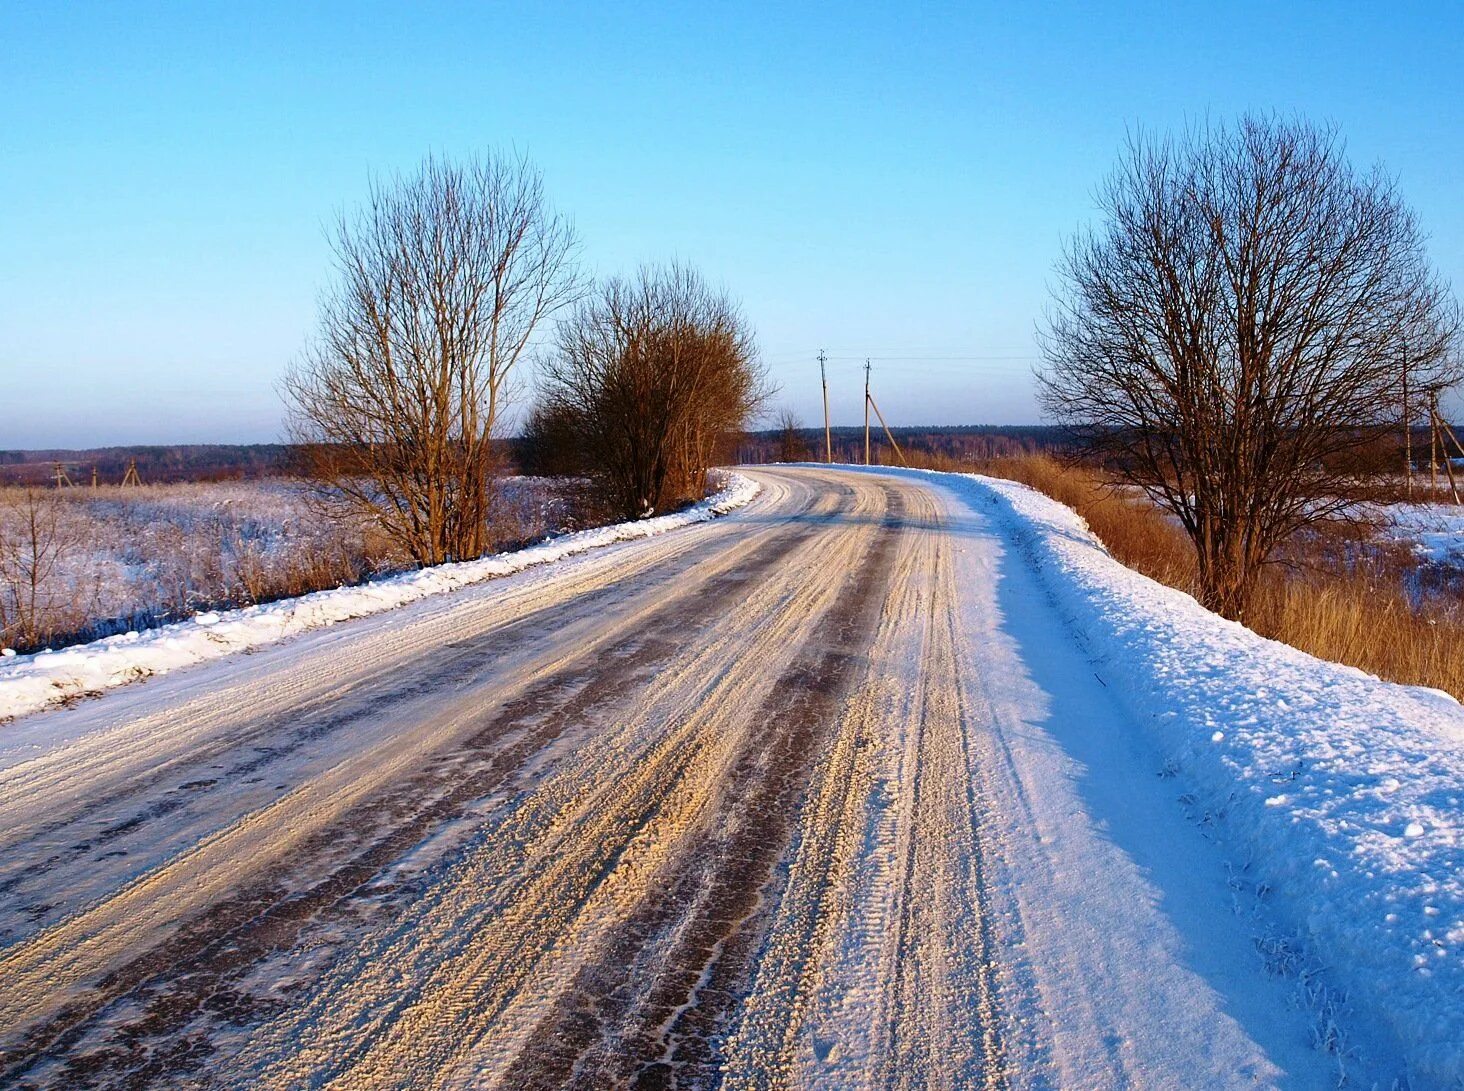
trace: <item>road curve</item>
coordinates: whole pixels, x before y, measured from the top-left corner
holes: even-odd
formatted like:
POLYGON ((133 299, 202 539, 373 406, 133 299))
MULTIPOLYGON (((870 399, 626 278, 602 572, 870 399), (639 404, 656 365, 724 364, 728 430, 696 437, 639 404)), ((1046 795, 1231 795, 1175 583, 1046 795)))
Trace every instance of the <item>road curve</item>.
POLYGON ((936 498, 917 482, 806 469, 757 470, 764 494, 738 515, 476 588, 48 715, 59 742, 0 767, 0 1083, 7 1086, 408 1087, 986 1087, 1008 1080, 983 866, 981 799, 977 799, 950 546, 936 498))

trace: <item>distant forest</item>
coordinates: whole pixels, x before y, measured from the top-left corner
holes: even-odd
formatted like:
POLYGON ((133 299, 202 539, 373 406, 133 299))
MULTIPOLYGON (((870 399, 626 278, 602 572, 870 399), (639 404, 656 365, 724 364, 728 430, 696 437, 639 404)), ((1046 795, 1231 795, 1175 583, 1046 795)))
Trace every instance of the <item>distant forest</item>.
POLYGON ((11 484, 46 484, 55 482, 57 464, 74 485, 90 485, 94 477, 98 484, 120 484, 134 460, 139 478, 145 483, 228 480, 280 476, 288 471, 289 447, 277 444, 229 445, 211 444, 96 448, 98 449, 0 451, 0 482, 11 484))
MULTIPOLYGON (((237 480, 289 476, 297 472, 290 447, 282 444, 222 445, 224 444, 121 447, 75 450, 0 450, 0 484, 53 484, 57 462, 74 485, 91 485, 94 471, 99 484, 120 484, 133 459, 142 483, 237 480)), ((1038 453, 1065 453, 1075 449, 1073 437, 1061 426, 1024 426, 895 427, 891 430, 902 448, 968 461, 1038 453)), ((782 461, 787 436, 782 429, 767 429, 746 433, 730 454, 731 460, 748 465, 782 461)), ((863 463, 864 429, 857 427, 835 427, 831 431, 834 462, 863 463)), ((821 428, 801 428, 796 432, 805 460, 823 461, 825 437, 821 428)), ((881 429, 871 429, 872 461, 889 464, 897 461, 881 429)), ((1429 437, 1427 428, 1415 428, 1413 438, 1415 461, 1426 465, 1429 437)), ((512 469, 519 440, 509 438, 501 443, 504 462, 512 469)))
MULTIPOLYGON (((890 429, 897 443, 905 450, 946 456, 963 460, 975 460, 1069 450, 1073 445, 1071 437, 1061 428, 1049 426, 955 426, 951 427, 897 427, 890 429)), ((786 440, 783 429, 768 429, 748 433, 737 447, 737 461, 747 464, 758 464, 782 460, 786 440)), ((831 431, 833 461, 847 463, 862 463, 864 459, 864 431, 862 427, 834 427, 831 431)), ((823 461, 825 438, 822 428, 803 428, 796 431, 809 459, 823 461)), ((871 461, 892 464, 897 461, 882 430, 876 425, 870 431, 871 461)))

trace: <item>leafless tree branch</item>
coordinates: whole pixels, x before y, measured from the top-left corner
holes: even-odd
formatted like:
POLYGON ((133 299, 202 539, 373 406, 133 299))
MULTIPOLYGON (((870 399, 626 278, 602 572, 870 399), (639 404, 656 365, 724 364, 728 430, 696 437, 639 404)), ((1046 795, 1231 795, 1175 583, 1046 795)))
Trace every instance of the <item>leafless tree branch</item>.
POLYGON ((540 174, 526 159, 490 155, 459 164, 428 157, 414 176, 373 182, 367 206, 338 219, 333 236, 338 281, 323 301, 318 334, 304 359, 284 380, 292 438, 308 455, 312 470, 355 515, 366 513, 415 560, 424 564, 474 557, 484 552, 494 466, 493 434, 501 416, 507 382, 543 319, 577 298, 582 286, 575 264, 577 245, 573 225, 547 207, 540 174))

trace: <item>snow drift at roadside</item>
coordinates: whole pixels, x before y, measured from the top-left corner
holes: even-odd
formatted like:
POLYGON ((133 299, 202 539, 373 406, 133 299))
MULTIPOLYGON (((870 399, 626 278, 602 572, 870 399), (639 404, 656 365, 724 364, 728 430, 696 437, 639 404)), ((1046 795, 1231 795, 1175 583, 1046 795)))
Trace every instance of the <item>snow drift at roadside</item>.
MULTIPOLYGON (((1341 995, 1309 998, 1326 1023, 1328 1006, 1343 1004, 1396 1044, 1414 1079, 1430 1086, 1464 1085, 1464 842, 1459 833, 1464 797, 1464 709, 1445 693, 1384 682, 1356 669, 1322 661, 1207 612, 1191 597, 1146 578, 1113 560, 1075 512, 1021 484, 971 475, 932 475, 1003 525, 1011 542, 1028 557, 1108 684, 1116 686, 1138 722, 1151 732, 1186 809, 1221 842, 1234 864, 1237 893, 1272 908, 1266 916, 1291 933, 1257 935, 1257 945, 1279 974, 1318 966, 1341 995)), ((1323 1027, 1319 1045, 1346 1051, 1323 1027)))
POLYGON ((230 611, 200 614, 189 620, 141 633, 133 632, 59 650, 0 659, 0 722, 85 695, 286 638, 311 629, 389 610, 426 597, 514 573, 615 542, 647 538, 725 514, 752 501, 760 487, 746 476, 726 473, 716 494, 679 512, 642 520, 594 528, 550 539, 525 549, 465 562, 444 564, 366 583, 230 611))

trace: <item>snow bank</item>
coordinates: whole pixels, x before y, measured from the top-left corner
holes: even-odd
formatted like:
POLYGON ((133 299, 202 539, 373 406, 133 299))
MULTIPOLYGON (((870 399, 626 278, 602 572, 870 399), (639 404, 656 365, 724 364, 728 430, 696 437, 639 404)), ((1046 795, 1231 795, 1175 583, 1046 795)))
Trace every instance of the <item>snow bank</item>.
MULTIPOLYGON (((1112 559, 1074 511, 1020 484, 970 475, 933 475, 997 521, 1011 545, 1029 557, 1056 604, 1089 650, 1102 681, 1118 690, 1136 719, 1152 732, 1184 804, 1215 834, 1235 862, 1237 881, 1289 934, 1258 935, 1256 943, 1277 973, 1313 968, 1342 995, 1310 997, 1325 1025, 1328 1008, 1351 1007, 1356 1024, 1395 1042, 1416 1086, 1464 1086, 1464 847, 1459 825, 1464 796, 1464 709, 1446 694, 1388 683, 1258 636, 1203 609, 1193 598, 1141 576, 1112 559)), ((1323 1024, 1320 1043, 1345 1054, 1348 1045, 1323 1024)))
POLYGON ((723 474, 722 488, 706 500, 673 514, 591 529, 546 540, 537 545, 468 562, 444 564, 362 584, 225 612, 200 614, 189 620, 141 633, 131 632, 60 650, 0 659, 0 722, 81 696, 286 638, 312 629, 385 611, 437 594, 513 573, 616 542, 647 538, 722 515, 752 501, 760 487, 745 475, 723 474))

